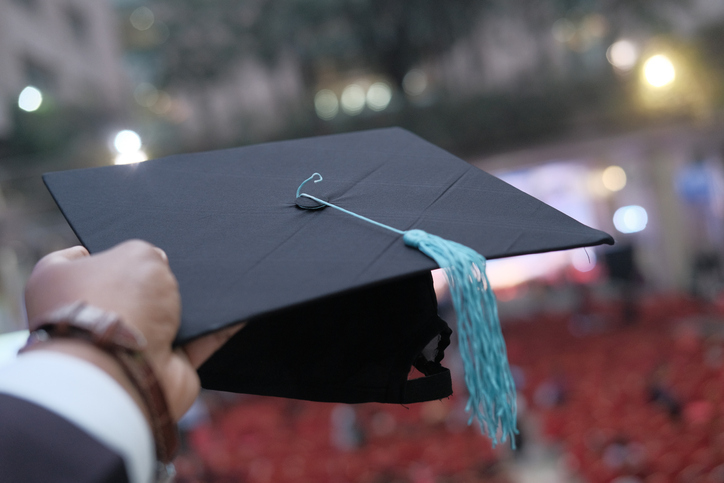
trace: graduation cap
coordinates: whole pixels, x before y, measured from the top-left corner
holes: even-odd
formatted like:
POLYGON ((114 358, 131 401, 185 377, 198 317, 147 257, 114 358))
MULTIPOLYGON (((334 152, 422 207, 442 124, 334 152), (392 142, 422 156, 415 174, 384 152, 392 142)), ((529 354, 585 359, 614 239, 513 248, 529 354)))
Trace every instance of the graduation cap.
POLYGON ((471 410, 494 441, 500 424, 504 439, 515 427, 515 398, 493 296, 485 275, 485 259, 612 243, 610 235, 588 227, 403 129, 394 128, 271 143, 203 153, 176 155, 134 165, 110 166, 45 174, 44 181, 77 236, 92 254, 131 238, 144 239, 164 249, 180 287, 183 309, 177 345, 243 320, 249 323, 199 369, 203 388, 322 401, 407 403, 443 398, 453 393, 449 373, 441 364, 451 331, 439 317, 429 270, 446 267, 456 310, 471 410), (407 380, 413 364, 425 377, 407 380))

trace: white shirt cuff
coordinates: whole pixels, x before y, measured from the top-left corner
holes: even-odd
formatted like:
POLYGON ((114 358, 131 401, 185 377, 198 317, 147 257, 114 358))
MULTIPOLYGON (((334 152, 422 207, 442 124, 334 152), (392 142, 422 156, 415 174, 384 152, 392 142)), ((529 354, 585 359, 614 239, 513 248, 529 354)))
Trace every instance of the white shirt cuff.
POLYGON ((152 434, 143 413, 125 389, 108 374, 89 362, 69 355, 47 351, 33 351, 19 356, 15 363, 0 368, 0 392, 30 401, 63 417, 79 427, 122 457, 131 483, 147 483, 153 481, 155 464, 155 450, 152 434))

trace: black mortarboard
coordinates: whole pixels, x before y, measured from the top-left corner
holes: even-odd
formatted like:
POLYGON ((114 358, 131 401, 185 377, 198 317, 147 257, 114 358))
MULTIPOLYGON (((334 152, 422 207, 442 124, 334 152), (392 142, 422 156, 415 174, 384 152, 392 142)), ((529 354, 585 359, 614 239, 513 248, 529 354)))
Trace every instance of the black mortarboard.
POLYGON ((208 388, 325 401, 356 402, 374 401, 403 403, 445 397, 451 392, 449 375, 439 363, 450 333, 438 316, 429 271, 438 266, 431 258, 405 245, 399 235, 331 208, 315 209, 321 205, 308 198, 296 198, 297 188, 314 173, 322 173, 325 182, 305 184, 305 193, 400 230, 418 229, 466 245, 489 259, 614 242, 609 235, 586 226, 401 128, 393 128, 272 143, 204 153, 177 155, 135 165, 113 166, 45 174, 44 180, 75 233, 91 253, 103 250, 130 238, 142 238, 164 249, 180 286, 184 314, 176 342, 180 344, 239 321, 251 321, 199 370, 203 385, 208 388), (429 377, 409 382, 406 377, 413 364, 429 377))

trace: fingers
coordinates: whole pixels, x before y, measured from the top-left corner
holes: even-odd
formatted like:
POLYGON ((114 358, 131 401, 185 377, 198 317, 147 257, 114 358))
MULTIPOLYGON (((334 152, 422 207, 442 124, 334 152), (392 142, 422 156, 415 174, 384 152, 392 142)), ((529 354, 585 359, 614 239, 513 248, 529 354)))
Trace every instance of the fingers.
POLYGON ((108 252, 113 252, 115 251, 124 253, 125 256, 131 256, 150 257, 167 262, 168 258, 165 251, 146 241, 137 239, 131 239, 121 243, 108 250, 108 252))
POLYGON ((200 380, 195 368, 191 365, 187 355, 181 347, 173 351, 172 356, 168 361, 162 376, 162 381, 172 419, 177 422, 189 409, 198 395, 200 390, 200 380))
POLYGON ((197 339, 185 345, 183 349, 187 355, 193 367, 197 369, 244 326, 247 322, 240 323, 197 339))
MULTIPOLYGON (((84 258, 91 255, 85 247, 79 245, 50 253, 41 259, 37 264, 43 266, 66 262, 84 258)), ((134 251, 140 254, 148 254, 161 259, 164 263, 168 264, 168 256, 164 250, 149 243, 141 240, 129 240, 114 247, 110 250, 134 251)))
POLYGON ((47 265, 72 261, 90 256, 90 254, 86 248, 82 246, 75 246, 50 253, 41 259, 38 263, 38 265, 47 265))
POLYGON ((158 247, 154 247, 154 248, 161 258, 165 263, 168 263, 168 257, 165 251, 162 249, 158 247))

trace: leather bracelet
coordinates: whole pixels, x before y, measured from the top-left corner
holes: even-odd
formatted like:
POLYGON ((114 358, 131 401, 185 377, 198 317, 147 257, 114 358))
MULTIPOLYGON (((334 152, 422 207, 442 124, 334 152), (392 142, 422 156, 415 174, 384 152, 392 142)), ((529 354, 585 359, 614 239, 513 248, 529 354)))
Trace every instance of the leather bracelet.
POLYGON ((124 324, 119 315, 81 302, 74 302, 30 321, 31 334, 25 347, 20 350, 20 353, 35 345, 53 338, 71 338, 86 341, 101 349, 115 358, 126 375, 138 391, 148 410, 155 443, 157 460, 169 464, 178 448, 178 435, 176 426, 171 417, 167 402, 161 386, 143 351, 147 344, 142 334, 133 328, 124 324))

